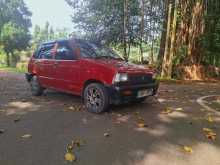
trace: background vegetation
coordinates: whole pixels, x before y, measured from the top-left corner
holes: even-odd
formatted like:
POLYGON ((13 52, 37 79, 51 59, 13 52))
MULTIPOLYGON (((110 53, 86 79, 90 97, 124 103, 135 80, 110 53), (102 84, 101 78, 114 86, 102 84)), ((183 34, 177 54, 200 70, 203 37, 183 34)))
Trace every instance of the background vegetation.
POLYGON ((220 1, 218 0, 66 0, 67 4, 73 8, 72 19, 74 27, 72 33, 68 33, 67 29, 54 29, 47 21, 43 27, 35 26, 33 34, 30 34, 29 30, 31 26, 31 13, 28 9, 23 0, 0 0, 0 65, 21 68, 23 71, 26 67, 27 59, 32 53, 35 48, 42 42, 55 39, 73 37, 83 38, 112 47, 115 50, 128 61, 136 63, 145 63, 146 59, 150 64, 161 72, 161 77, 168 79, 172 78, 185 79, 192 79, 199 80, 213 77, 220 78, 220 1))

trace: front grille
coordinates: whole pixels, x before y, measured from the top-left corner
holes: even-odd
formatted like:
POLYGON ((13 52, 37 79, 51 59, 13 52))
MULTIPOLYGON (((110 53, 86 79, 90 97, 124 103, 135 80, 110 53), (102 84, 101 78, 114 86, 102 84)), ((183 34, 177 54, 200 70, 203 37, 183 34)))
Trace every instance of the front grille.
POLYGON ((147 74, 143 75, 130 75, 129 78, 130 83, 134 85, 139 84, 149 84, 154 82, 152 78, 152 74, 147 74))

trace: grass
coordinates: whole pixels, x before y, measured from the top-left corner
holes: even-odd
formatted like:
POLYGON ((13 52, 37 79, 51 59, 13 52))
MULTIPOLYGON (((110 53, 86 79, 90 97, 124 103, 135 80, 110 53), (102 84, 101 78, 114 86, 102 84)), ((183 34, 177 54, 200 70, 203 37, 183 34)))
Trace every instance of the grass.
POLYGON ((27 71, 24 69, 22 69, 11 67, 0 66, 0 71, 6 71, 20 73, 24 73, 27 71))

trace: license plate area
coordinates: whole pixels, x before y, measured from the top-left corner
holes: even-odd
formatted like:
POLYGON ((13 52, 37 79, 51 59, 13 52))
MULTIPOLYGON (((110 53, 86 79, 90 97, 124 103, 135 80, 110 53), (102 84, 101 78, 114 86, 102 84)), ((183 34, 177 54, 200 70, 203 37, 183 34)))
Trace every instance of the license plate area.
POLYGON ((139 90, 137 94, 137 98, 140 98, 152 95, 153 91, 153 89, 142 89, 144 90, 139 90))

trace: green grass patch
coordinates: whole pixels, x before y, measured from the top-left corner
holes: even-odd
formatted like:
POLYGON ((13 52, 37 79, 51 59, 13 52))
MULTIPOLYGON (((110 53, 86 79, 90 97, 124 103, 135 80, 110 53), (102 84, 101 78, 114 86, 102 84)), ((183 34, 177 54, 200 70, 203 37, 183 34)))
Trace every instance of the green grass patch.
POLYGON ((26 71, 26 69, 20 68, 21 69, 17 68, 9 67, 0 66, 0 71, 6 71, 20 73, 25 73, 26 71))

